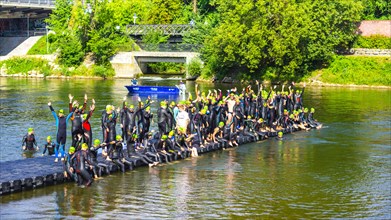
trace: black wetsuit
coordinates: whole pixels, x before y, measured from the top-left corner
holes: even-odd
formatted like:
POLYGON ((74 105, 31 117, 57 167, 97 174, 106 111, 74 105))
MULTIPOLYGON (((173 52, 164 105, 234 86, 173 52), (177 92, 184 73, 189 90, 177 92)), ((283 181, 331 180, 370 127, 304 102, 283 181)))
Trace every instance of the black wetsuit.
POLYGON ((78 179, 76 174, 70 171, 71 163, 71 159, 74 154, 66 154, 64 158, 63 165, 63 170, 67 173, 68 177, 68 179, 72 179, 76 182, 77 182, 77 178, 78 179))
POLYGON ((122 148, 123 146, 121 142, 116 142, 112 148, 110 149, 109 153, 109 157, 116 165, 120 167, 121 172, 125 172, 125 165, 122 160, 124 157, 122 148))
POLYGON ((168 127, 167 125, 169 114, 166 109, 167 108, 159 107, 158 110, 157 115, 158 113, 158 126, 160 135, 166 134, 168 133, 167 128, 168 127))
POLYGON ((27 134, 23 137, 22 142, 22 146, 26 146, 26 150, 30 150, 31 151, 35 150, 34 146, 37 146, 36 140, 34 134, 27 134))
POLYGON ((48 155, 52 155, 55 154, 55 147, 56 147, 55 143, 51 142, 50 143, 46 143, 44 146, 43 154, 47 153, 45 152, 48 151, 48 155))
MULTIPOLYGON (((106 121, 103 123, 105 124, 104 126, 106 129, 107 127, 109 131, 107 133, 107 143, 109 143, 116 140, 116 125, 117 113, 115 111, 111 111, 113 112, 108 116, 106 121)), ((109 144, 109 148, 113 147, 113 145, 111 144, 109 144)))
POLYGON ((84 133, 82 123, 83 123, 82 116, 82 112, 84 109, 86 105, 86 103, 84 103, 83 108, 82 110, 74 108, 73 108, 71 103, 70 102, 69 108, 70 112, 73 112, 73 114, 71 118, 72 124, 71 130, 72 138, 72 145, 70 146, 76 146, 78 141, 79 141, 78 135, 82 135, 83 137, 84 133))
POLYGON ((80 150, 80 151, 75 152, 73 156, 71 158, 70 165, 72 166, 76 173, 78 177, 78 185, 80 185, 84 184, 87 186, 91 185, 92 181, 92 179, 90 173, 88 172, 86 166, 85 168, 86 163, 89 165, 93 165, 93 164, 88 158, 88 152, 84 150, 80 150))

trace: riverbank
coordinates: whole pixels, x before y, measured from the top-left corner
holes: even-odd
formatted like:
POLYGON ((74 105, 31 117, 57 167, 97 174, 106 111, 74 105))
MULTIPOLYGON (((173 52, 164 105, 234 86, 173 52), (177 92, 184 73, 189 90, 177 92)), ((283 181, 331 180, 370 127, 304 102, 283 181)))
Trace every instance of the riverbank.
MULTIPOLYGON (((314 71, 299 81, 308 85, 323 87, 351 87, 374 88, 391 88, 391 57, 347 56, 337 56, 328 67, 314 71)), ((68 69, 66 71, 63 69, 52 70, 53 66, 53 61, 50 62, 38 57, 28 57, 24 60, 22 56, 12 61, 0 61, 0 77, 7 77, 49 78, 62 79, 90 79, 123 78, 123 77, 108 76, 103 70, 96 71, 84 66, 77 68, 72 71, 68 69)), ((212 83, 216 82, 215 80, 198 78, 196 81, 200 83, 205 82, 212 83)), ((231 83, 241 82, 239 79, 231 79, 225 82, 231 83)), ((245 84, 249 83, 246 81, 242 81, 245 84)), ((224 80, 220 80, 217 82, 224 82, 224 80)), ((270 84, 270 81, 263 81, 270 84)))

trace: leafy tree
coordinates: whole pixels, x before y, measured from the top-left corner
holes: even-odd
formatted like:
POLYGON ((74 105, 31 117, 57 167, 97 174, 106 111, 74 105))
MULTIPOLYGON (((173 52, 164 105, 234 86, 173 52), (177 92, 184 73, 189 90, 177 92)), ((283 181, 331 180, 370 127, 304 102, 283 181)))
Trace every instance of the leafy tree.
POLYGON ((102 1, 95 9, 95 15, 92 21, 93 28, 89 34, 89 40, 87 44, 88 48, 88 51, 92 52, 98 65, 108 65, 110 57, 112 57, 116 52, 116 46, 124 43, 128 40, 122 33, 121 27, 113 23, 115 11, 111 8, 108 1, 102 1), (118 26, 121 29, 117 29, 118 26))
POLYGON ((62 38, 60 38, 59 47, 59 51, 60 51, 58 59, 59 59, 60 63, 66 66, 79 66, 82 61, 84 57, 84 53, 82 45, 78 38, 75 35, 71 34, 67 34, 62 36, 62 38))
POLYGON ((280 1, 264 0, 256 1, 236 0, 229 2, 222 0, 216 0, 218 11, 220 15, 220 24, 211 31, 211 35, 206 37, 202 55, 210 72, 214 72, 218 75, 226 74, 229 70, 239 76, 250 73, 254 77, 259 77, 275 79, 293 79, 301 76, 309 69, 324 63, 331 59, 336 49, 348 48, 355 36, 355 22, 359 21, 362 7, 360 3, 350 0, 311 1, 307 0, 300 1, 290 0, 280 1))
POLYGON ((182 1, 180 0, 151 0, 152 4, 152 6, 148 14, 148 19, 147 19, 150 23, 151 24, 171 24, 175 19, 176 18, 180 16, 180 10, 182 6, 182 1))
POLYGON ((46 18, 46 22, 50 24, 50 29, 54 31, 55 33, 60 34, 67 29, 69 21, 71 17, 72 3, 70 0, 56 0, 55 3, 55 7, 47 20, 46 18))
POLYGON ((364 7, 364 12, 363 19, 368 20, 380 19, 383 20, 390 20, 391 18, 391 4, 389 0, 361 0, 364 7))

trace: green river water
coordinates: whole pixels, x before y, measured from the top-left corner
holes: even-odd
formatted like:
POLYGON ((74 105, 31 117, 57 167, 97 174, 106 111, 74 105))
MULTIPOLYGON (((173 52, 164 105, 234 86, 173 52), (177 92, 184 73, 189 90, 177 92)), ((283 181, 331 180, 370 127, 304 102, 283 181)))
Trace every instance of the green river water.
MULTIPOLYGON (((0 219, 55 219, 59 218, 76 219, 81 217, 95 219, 276 219, 343 219, 350 218, 373 219, 391 219, 391 89, 350 88, 309 88, 304 93, 304 106, 316 108, 315 117, 324 124, 324 129, 298 132, 286 135, 283 141, 272 139, 244 145, 237 148, 204 154, 197 158, 191 158, 157 166, 153 168, 143 167, 124 173, 116 173, 96 181, 88 188, 80 188, 72 183, 58 185, 7 195, 0 197, 0 219)), ((137 97, 129 95, 125 87, 131 80, 100 80, 22 79, 0 78, 0 141, 0 162, 25 158, 21 149, 21 141, 28 127, 35 127, 38 144, 42 146, 47 135, 55 136, 55 123, 47 105, 51 100, 56 111, 60 108, 67 109, 68 93, 74 94, 77 100, 82 101, 85 92, 98 103, 91 122, 94 136, 101 139, 100 114, 107 104, 119 105, 125 95, 130 103, 137 103, 137 97)), ((179 79, 173 78, 143 78, 140 83, 152 85, 175 85, 179 79)), ((216 88, 227 89, 232 85, 199 84, 202 91, 216 88)), ((185 82, 190 91, 194 91, 194 82, 185 82)), ((158 101, 163 98, 153 94, 152 98, 158 101)), ((156 112, 157 102, 152 105, 152 112, 156 112)), ((178 100, 182 97, 168 97, 178 100)), ((67 148, 71 142, 68 137, 67 148)), ((41 153, 32 156, 37 158, 41 153)))

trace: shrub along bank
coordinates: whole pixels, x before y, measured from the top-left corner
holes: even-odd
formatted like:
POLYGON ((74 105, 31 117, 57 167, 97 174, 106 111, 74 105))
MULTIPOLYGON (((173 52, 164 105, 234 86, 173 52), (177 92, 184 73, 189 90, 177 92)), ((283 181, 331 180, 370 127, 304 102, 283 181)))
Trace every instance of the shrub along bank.
POLYGON ((360 85, 383 86, 391 86, 391 57, 372 57, 350 56, 337 56, 331 63, 329 67, 312 72, 311 78, 315 78, 320 81, 324 83, 340 84, 345 85, 351 84, 360 85))
POLYGON ((0 62, 0 67, 8 75, 20 74, 26 76, 33 74, 42 74, 44 77, 49 76, 77 76, 96 77, 100 77, 104 78, 111 77, 115 75, 114 71, 111 66, 95 65, 91 65, 88 67, 84 65, 81 65, 76 68, 72 67, 59 66, 50 64, 48 60, 40 58, 32 57, 14 57, 0 62))

